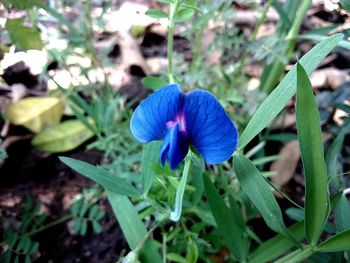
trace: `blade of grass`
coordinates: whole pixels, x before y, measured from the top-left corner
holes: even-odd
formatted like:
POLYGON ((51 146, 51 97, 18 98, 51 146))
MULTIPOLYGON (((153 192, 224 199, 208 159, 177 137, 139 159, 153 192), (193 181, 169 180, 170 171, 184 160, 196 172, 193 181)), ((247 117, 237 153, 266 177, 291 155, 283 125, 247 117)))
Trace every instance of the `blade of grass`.
POLYGON ((288 254, 282 258, 274 262, 277 263, 294 263, 301 262, 311 256, 315 251, 314 251, 312 246, 308 245, 304 247, 296 250, 291 253, 288 254))
MULTIPOLYGON (((296 245, 279 233, 278 235, 266 241, 254 251, 250 255, 249 259, 249 263, 271 262, 275 259, 283 254, 296 245)), ((298 241, 302 241, 305 237, 304 228, 304 220, 295 224, 288 228, 288 229, 298 241)))
POLYGON ((139 197, 141 193, 133 186, 125 180, 120 178, 113 174, 101 168, 81 161, 66 157, 59 157, 60 161, 62 162, 77 172, 81 174, 94 181, 106 189, 119 194, 132 196, 135 197, 139 197))
POLYGON ((251 161, 244 156, 239 154, 234 154, 234 170, 238 179, 242 189, 259 211, 263 217, 266 223, 271 229, 284 236, 288 238, 297 245, 299 245, 295 239, 290 233, 283 222, 282 213, 268 183, 265 180, 263 176, 251 161))
POLYGON ((209 205, 218 227, 218 229, 222 236, 226 244, 229 248, 232 253, 236 258, 240 262, 245 262, 247 255, 247 244, 244 237, 244 228, 241 228, 239 222, 237 222, 235 218, 223 199, 219 194, 212 183, 207 175, 203 173, 203 181, 209 205))
POLYGON ((107 197, 112 207, 114 213, 117 219, 127 241, 131 249, 138 252, 139 250, 139 258, 140 262, 151 263, 162 263, 161 257, 154 244, 154 241, 150 239, 149 234, 146 228, 142 222, 134 206, 126 196, 119 195, 110 191, 107 191, 107 197))
POLYGON ((350 229, 347 230, 335 235, 323 242, 319 245, 317 246, 316 250, 320 252, 334 252, 350 250, 350 229))
MULTIPOLYGON (((244 147, 260 132, 269 125, 272 120, 277 116, 296 92, 296 83, 297 75, 296 64, 292 68, 270 95, 264 101, 252 117, 240 138, 238 146, 240 149, 244 147)), ((299 63, 303 66, 309 76, 314 71, 319 64, 325 57, 338 43, 343 38, 343 34, 337 34, 327 38, 319 43, 314 47, 300 59, 299 63)))
POLYGON ((141 168, 142 172, 141 176, 142 176, 143 191, 143 195, 147 195, 152 185, 153 179, 155 175, 155 173, 153 169, 153 165, 159 160, 159 155, 161 143, 157 141, 153 142, 151 142, 145 145, 143 149, 142 158, 142 166, 141 168))
POLYGON ((329 211, 329 198, 327 180, 327 170, 324 155, 323 143, 320 124, 320 119, 317 104, 313 92, 311 84, 305 71, 299 63, 297 65, 297 90, 296 113, 296 123, 299 142, 301 152, 301 156, 304 168, 305 184, 305 226, 306 236, 311 245, 315 246, 323 230, 329 211))

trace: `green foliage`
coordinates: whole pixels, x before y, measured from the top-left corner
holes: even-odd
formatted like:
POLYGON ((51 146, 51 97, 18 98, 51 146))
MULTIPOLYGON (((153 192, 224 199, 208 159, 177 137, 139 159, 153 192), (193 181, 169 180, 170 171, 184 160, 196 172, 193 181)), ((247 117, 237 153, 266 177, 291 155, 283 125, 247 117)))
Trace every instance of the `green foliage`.
POLYGON ((29 27, 24 25, 24 20, 23 18, 19 18, 17 19, 9 19, 6 21, 5 28, 9 33, 10 37, 12 41, 18 48, 23 50, 34 49, 42 49, 43 45, 40 37, 40 33, 38 29, 34 25, 33 27, 29 27))
MULTIPOLYGON (((263 103, 258 109, 248 124, 240 138, 239 143, 239 148, 243 148, 245 146, 261 131, 277 116, 296 92, 297 86, 297 68, 295 64, 292 69, 288 73, 267 99, 263 103)), ((324 40, 318 44, 300 59, 299 63, 303 66, 308 75, 310 75, 329 52, 336 46, 343 36, 341 33, 330 37, 324 40)))
POLYGON ((327 170, 324 155, 323 145, 318 108, 314 97, 311 84, 305 71, 299 63, 297 65, 297 96, 296 113, 298 136, 304 169, 305 183, 305 226, 306 236, 311 245, 316 244, 323 230, 329 211, 329 203, 327 177, 327 170))
POLYGON ((161 18, 168 18, 168 14, 165 12, 161 10, 157 9, 149 9, 148 11, 147 9, 146 15, 150 16, 150 17, 158 19, 161 18))
POLYGON ((5 248, 1 257, 0 258, 1 262, 7 263, 14 262, 19 262, 19 258, 24 258, 24 262, 28 263, 32 262, 31 256, 38 253, 39 243, 33 241, 28 237, 24 235, 20 235, 16 232, 11 229, 6 229, 4 236, 4 240, 5 248))
POLYGON ((7 157, 7 153, 5 149, 4 149, 2 145, 2 141, 0 138, 0 161, 2 161, 6 159, 7 157))
MULTIPOLYGON (((6 28, 12 41, 18 49, 43 48, 37 24, 46 27, 36 7, 42 7, 57 25, 59 39, 68 42, 64 50, 48 49, 50 61, 57 61, 59 69, 71 70, 70 57, 87 58, 92 64, 88 66, 74 64, 88 83, 72 84, 64 89, 57 84, 58 89, 52 93, 63 98, 66 104, 76 118, 62 123, 41 133, 34 138, 33 143, 38 149, 54 152, 70 150, 93 137, 87 149, 99 149, 103 154, 103 164, 99 167, 66 157, 60 158, 63 163, 100 185, 91 189, 86 189, 74 199, 69 215, 57 221, 73 220, 73 232, 84 237, 88 232, 102 233, 104 212, 99 203, 102 197, 108 199, 131 250, 120 262, 208 262, 216 256, 224 255, 227 262, 296 262, 308 259, 313 263, 319 259, 343 263, 350 255, 349 240, 350 204, 342 190, 348 186, 339 164, 343 161, 344 147, 349 131, 349 121, 345 120, 342 126, 329 129, 335 136, 324 157, 319 115, 308 77, 335 47, 349 49, 349 43, 339 34, 328 37, 329 32, 338 28, 334 25, 297 35, 311 0, 264 1, 264 6, 252 1, 207 1, 161 0, 161 9, 149 9, 146 14, 156 19, 165 18, 169 20, 168 35, 168 73, 161 72, 159 77, 147 76, 141 80, 144 86, 153 90, 175 81, 180 82, 186 89, 205 88, 214 93, 243 133, 239 140, 239 148, 231 160, 219 165, 205 166, 201 157, 192 152, 178 170, 171 170, 169 166, 161 167, 159 160, 160 142, 152 142, 141 147, 132 137, 129 130, 130 110, 128 103, 109 83, 109 74, 103 69, 117 66, 108 57, 114 46, 108 46, 102 50, 95 50, 96 32, 107 32, 104 16, 113 5, 108 1, 102 6, 100 17, 91 16, 95 1, 55 2, 47 6, 40 0, 23 1, 7 0, 4 5, 11 8, 25 9, 34 27, 27 26, 24 18, 7 20, 6 28), (279 143, 299 140, 306 179, 305 209, 296 204, 283 190, 269 181, 272 174, 266 171, 270 163, 281 158, 277 153, 270 154, 266 145, 272 141, 279 143), (270 124, 286 106, 297 92, 297 123, 298 137, 289 130, 277 133, 269 129, 270 124), (236 23, 236 5, 262 12, 250 34, 243 34, 236 23), (295 54, 295 44, 297 39, 306 39, 319 43, 299 60, 274 90, 288 62, 295 54), (180 54, 175 54, 173 39, 177 23, 181 23, 183 35, 191 41, 191 63, 180 54), (270 8, 274 8, 279 16, 275 34, 257 39, 257 34, 270 8), (247 65, 252 63, 263 65, 264 73, 260 80, 260 89, 252 90, 248 83, 247 65), (258 218, 278 234, 263 243, 251 223, 258 218), (299 222, 290 227, 286 227, 275 192, 298 207, 285 210, 286 214, 299 222), (72 20, 61 11, 70 6, 82 11, 72 20), (102 80, 92 80, 90 72, 102 72, 102 80), (328 182, 330 193, 337 193, 329 205, 328 182), (266 98, 265 92, 275 90, 266 98), (329 252, 337 252, 336 257, 329 252), (213 33, 213 39, 207 39, 213 33)), ((8 263, 23 259, 29 263, 38 251, 39 244, 32 240, 31 236, 45 229, 46 216, 39 212, 40 205, 26 203, 19 229, 8 229, 5 234, 3 260, 8 263)), ((343 99, 330 106, 350 112, 343 99)), ((0 161, 7 155, 0 147, 0 161)), ((341 1, 342 8, 346 9, 346 1, 341 1)))
POLYGON ((279 206, 270 189, 269 185, 261 174, 251 161, 245 157, 239 154, 235 154, 234 159, 234 170, 242 188, 242 189, 254 204, 264 218, 266 223, 270 228, 279 233, 283 235, 293 241, 295 241, 295 239, 290 233, 283 222, 282 213, 279 206))
POLYGON ((153 90, 156 90, 167 85, 168 83, 161 79, 162 78, 152 76, 148 76, 142 79, 142 83, 144 86, 153 90))
POLYGON ((117 193, 122 195, 135 196, 140 196, 140 191, 134 187, 131 183, 128 182, 124 179, 120 178, 115 174, 113 174, 102 168, 80 161, 71 158, 65 157, 60 157, 61 161, 73 169, 77 172, 89 178, 112 192, 117 193))
POLYGON ((38 7, 42 7, 45 6, 45 1, 43 0, 25 0, 27 1, 19 0, 4 0, 3 2, 6 7, 8 8, 25 9, 29 9, 36 6, 38 7))
POLYGON ((219 194, 210 180, 207 175, 203 174, 203 179, 206 193, 211 211, 214 217, 221 235, 222 235, 225 241, 232 253, 239 262, 246 262, 248 249, 247 244, 244 222, 236 220, 237 216, 233 214, 227 206, 225 202, 219 194))
POLYGON ((155 244, 153 240, 149 239, 149 234, 146 229, 139 216, 134 206, 126 196, 119 195, 113 192, 107 191, 107 196, 111 204, 113 210, 128 243, 130 247, 133 251, 137 255, 141 262, 149 263, 153 262, 155 263, 162 262, 161 258, 156 249, 155 244))
POLYGON ((20 258, 24 258, 24 262, 32 262, 32 256, 38 253, 39 243, 32 240, 29 234, 35 232, 42 227, 46 218, 46 214, 40 212, 41 203, 35 202, 30 198, 26 198, 23 204, 22 209, 22 215, 18 229, 14 229, 10 228, 6 229, 4 236, 4 240, 2 244, 4 249, 0 260, 5 263, 14 262, 18 261, 20 258))
POLYGON ((101 210, 101 209, 97 203, 101 196, 101 190, 97 187, 89 189, 84 189, 81 195, 77 196, 73 201, 71 208, 71 212, 73 219, 74 226, 73 229, 75 233, 83 236, 87 235, 88 227, 91 226, 94 233, 98 234, 102 232, 103 230, 102 226, 100 222, 105 216, 105 211, 101 210))

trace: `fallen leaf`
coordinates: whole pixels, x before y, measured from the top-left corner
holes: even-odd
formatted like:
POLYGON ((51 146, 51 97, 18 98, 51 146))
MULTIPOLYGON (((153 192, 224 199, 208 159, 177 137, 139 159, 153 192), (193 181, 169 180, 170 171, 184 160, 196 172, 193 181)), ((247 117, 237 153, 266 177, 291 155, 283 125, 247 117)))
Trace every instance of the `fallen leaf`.
POLYGON ((280 158, 272 163, 270 170, 271 171, 276 172, 276 176, 271 177, 271 180, 276 184, 280 186, 283 186, 287 184, 293 176, 297 167, 298 163, 300 159, 300 150, 298 141, 292 141, 284 145, 279 154, 280 158))
POLYGON ((74 149, 95 135, 84 125, 80 121, 76 120, 68 120, 50 128, 42 132, 33 138, 32 145, 41 151, 55 153, 60 152, 64 152, 69 151, 74 149))
POLYGON ((59 98, 49 97, 30 97, 19 100, 15 103, 10 105, 7 110, 7 116, 10 122, 15 125, 21 125, 27 128, 33 132, 38 133, 44 129, 59 123, 63 113, 64 106, 62 102, 59 98))

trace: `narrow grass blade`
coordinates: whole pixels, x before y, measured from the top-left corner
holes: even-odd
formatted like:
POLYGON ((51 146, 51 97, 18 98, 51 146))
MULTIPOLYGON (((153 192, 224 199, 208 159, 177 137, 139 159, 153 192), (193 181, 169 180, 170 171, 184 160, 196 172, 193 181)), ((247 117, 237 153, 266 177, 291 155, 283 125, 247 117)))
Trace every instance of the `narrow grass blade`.
POLYGON ((133 186, 126 181, 107 171, 101 168, 81 161, 66 157, 59 157, 60 161, 61 161, 68 166, 77 172, 85 176, 94 181, 106 189, 118 194, 131 196, 136 197, 140 196, 141 193, 133 186))
POLYGON ((207 175, 203 173, 203 180, 208 201, 211 211, 214 217, 217 224, 219 230, 226 244, 229 248, 232 253, 236 258, 240 262, 245 262, 247 255, 247 245, 246 241, 244 237, 244 228, 241 228, 239 224, 235 219, 232 214, 232 213, 221 196, 219 194, 212 183, 207 175))
POLYGON ((319 238, 323 230, 329 209, 329 198, 327 180, 327 170, 324 155, 323 143, 320 124, 320 119, 318 109, 311 85, 307 75, 302 66, 298 62, 297 67, 297 91, 296 114, 296 118, 298 137, 300 146, 302 162, 304 167, 305 185, 305 228, 307 240, 313 245, 316 245, 319 238))
MULTIPOLYGON (((249 259, 249 263, 271 262, 278 257, 282 255, 295 246, 295 244, 280 234, 268 240, 261 245, 254 251, 250 255, 249 259)), ((293 235, 297 241, 301 241, 305 239, 304 225, 304 221, 301 221, 288 228, 288 229, 293 235)))
POLYGON ((330 185, 334 187, 337 191, 341 190, 342 186, 341 178, 337 176, 338 171, 337 170, 337 158, 342 148, 345 136, 345 132, 344 128, 340 130, 340 131, 330 146, 327 152, 326 157, 327 170, 328 174, 328 178, 330 185))
POLYGON ((291 263, 304 262, 302 261, 310 257, 315 251, 314 251, 312 246, 309 245, 302 248, 296 250, 291 253, 288 254, 282 258, 274 262, 277 263, 291 263))
POLYGON ((110 191, 107 191, 107 197, 112 207, 114 213, 117 219, 125 237, 131 249, 137 252, 139 251, 139 258, 140 262, 151 263, 163 263, 159 253, 156 248, 153 241, 150 238, 146 228, 142 222, 134 206, 126 196, 119 195, 110 191))
POLYGON ((161 143, 159 141, 155 141, 146 144, 143 149, 142 158, 142 168, 141 166, 142 174, 143 194, 147 195, 152 185, 153 179, 155 175, 155 173, 153 169, 153 165, 159 161, 159 156, 161 143))
MULTIPOLYGON (((270 95, 265 100, 252 117, 240 138, 238 148, 242 148, 248 144, 256 135, 269 125, 272 120, 277 116, 296 92, 296 85, 297 75, 296 64, 292 68, 270 95)), ((319 43, 300 59, 299 63, 303 66, 309 76, 316 68, 325 57, 339 42, 343 38, 343 34, 337 34, 327 38, 319 43)))
POLYGON ((172 211, 170 215, 170 219, 176 222, 177 221, 180 219, 181 214, 182 210, 183 198, 187 181, 188 175, 192 162, 191 158, 186 158, 185 165, 180 182, 177 189, 175 200, 175 207, 174 211, 172 211))
POLYGON ((298 244, 290 233, 283 222, 282 213, 268 183, 266 181, 263 176, 251 161, 245 157, 239 154, 234 154, 234 169, 242 189, 259 211, 263 217, 267 225, 273 230, 279 233, 288 238, 297 244, 298 244))
POLYGON ((347 230, 333 236, 327 240, 318 245, 316 249, 320 252, 338 252, 343 251, 350 250, 350 229, 347 230))

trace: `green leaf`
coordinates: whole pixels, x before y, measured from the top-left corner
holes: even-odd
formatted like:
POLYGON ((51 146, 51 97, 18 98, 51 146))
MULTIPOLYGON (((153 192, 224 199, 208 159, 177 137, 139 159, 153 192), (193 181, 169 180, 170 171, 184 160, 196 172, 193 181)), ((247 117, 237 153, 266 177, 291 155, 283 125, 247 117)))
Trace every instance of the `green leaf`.
MULTIPOLYGON (((295 244, 286 238, 282 235, 279 234, 274 237, 266 241, 250 254, 249 263, 271 262, 278 257, 282 255, 295 246, 295 244)), ((293 235, 297 241, 301 241, 305 239, 304 224, 304 220, 295 224, 288 228, 288 229, 293 235)))
POLYGON ((163 262, 154 244, 154 241, 150 239, 146 228, 139 216, 135 208, 128 198, 109 191, 107 191, 107 197, 112 207, 114 213, 117 219, 125 237, 129 245, 131 250, 135 250, 139 245, 142 247, 140 251, 139 258, 140 262, 147 263, 161 263, 163 262))
POLYGON ((20 49, 24 50, 33 49, 42 49, 43 45, 40 37, 40 33, 38 29, 39 28, 24 26, 23 24, 25 19, 21 18, 17 18, 19 19, 7 19, 5 26, 5 27, 8 31, 12 42, 20 49))
POLYGON ((87 221, 88 220, 84 219, 81 221, 81 225, 79 233, 80 235, 85 236, 87 232, 87 228, 88 226, 87 221))
POLYGON ((103 169, 81 161, 66 157, 59 157, 60 161, 61 161, 74 170, 79 173, 85 176, 99 184, 106 189, 119 194, 124 195, 134 196, 136 197, 140 196, 140 192, 136 188, 126 181, 107 171, 103 169))
POLYGON ((196 263, 198 259, 198 247, 195 241, 191 239, 189 239, 187 246, 186 262, 189 263, 196 263))
POLYGON ((6 250, 3 255, 2 255, 0 259, 1 259, 1 262, 8 263, 10 263, 12 253, 11 250, 6 250))
POLYGON ((157 141, 156 141, 145 144, 143 149, 141 165, 142 176, 143 192, 144 195, 147 195, 152 185, 153 179, 156 173, 155 172, 153 168, 155 164, 159 162, 159 156, 161 144, 161 142, 157 141))
MULTIPOLYGON (((270 124, 270 123, 281 111, 296 92, 296 81, 297 79, 296 64, 292 68, 270 95, 265 100, 255 113, 245 129, 239 140, 239 148, 243 148, 259 133, 270 124)), ((319 64, 325 57, 338 43, 342 38, 344 34, 337 34, 327 38, 319 43, 300 59, 299 63, 303 66, 309 76, 314 71, 319 64)))
POLYGON ((78 234, 81 228, 82 223, 83 219, 81 218, 78 218, 74 219, 74 226, 73 224, 74 228, 73 229, 74 233, 78 234))
MULTIPOLYGON (((306 33, 302 35, 299 35, 298 37, 299 39, 312 40, 310 41, 318 42, 327 38, 328 37, 323 35, 312 33, 306 33)), ((350 42, 345 40, 340 40, 337 46, 341 47, 345 49, 350 50, 350 42)))
POLYGON ((168 253, 167 255, 167 259, 172 262, 183 263, 187 263, 187 260, 185 258, 178 254, 174 253, 168 253))
POLYGON ((18 9, 29 9, 35 6, 41 7, 45 6, 45 4, 44 0, 8 0, 4 1, 6 7, 12 7, 18 9))
POLYGON ((342 129, 334 140, 333 142, 330 146, 327 152, 326 157, 327 172, 330 184, 338 191, 342 188, 342 184, 340 179, 337 175, 337 158, 342 148, 345 136, 344 130, 342 129))
POLYGON ((105 211, 99 209, 97 214, 95 218, 97 220, 101 220, 105 215, 106 214, 105 211))
POLYGON ((175 202, 175 209, 171 212, 170 217, 170 219, 176 222, 179 220, 181 215, 182 209, 183 198, 187 181, 188 175, 192 162, 193 161, 189 158, 186 158, 184 167, 181 179, 177 187, 175 202))
POLYGON ((340 0, 340 3, 342 7, 343 8, 348 11, 350 11, 350 0, 340 0))
POLYGON ((350 229, 347 230, 333 236, 319 245, 317 246, 316 250, 320 252, 336 252, 350 250, 350 229))
POLYGON ((31 256, 27 255, 25 257, 24 263, 31 263, 32 262, 30 257, 31 256))
POLYGON ((38 252, 39 247, 39 243, 38 242, 34 242, 33 241, 32 246, 30 250, 30 253, 34 253, 38 252))
POLYGON ((98 213, 99 208, 98 205, 97 206, 96 204, 92 206, 89 211, 88 216, 90 219, 96 218, 95 217, 98 213))
POLYGON ((18 101, 7 108, 7 116, 11 123, 15 125, 21 125, 36 133, 40 132, 44 129, 58 124, 63 114, 64 105, 60 99, 52 97, 28 97, 18 101))
POLYGON ((305 228, 307 240, 313 245, 316 244, 322 232, 328 215, 329 207, 329 200, 327 180, 327 170, 324 155, 323 143, 320 124, 320 119, 317 104, 313 92, 312 87, 307 75, 302 66, 298 62, 297 67, 297 89, 296 112, 296 123, 299 142, 301 152, 301 156, 304 168, 305 184, 305 228))
POLYGON ((82 201, 82 206, 80 207, 79 214, 78 213, 79 217, 83 217, 85 216, 87 211, 88 211, 90 204, 85 200, 82 201))
POLYGON ((313 247, 309 245, 302 248, 296 250, 288 254, 282 258, 274 262, 277 263, 292 263, 301 262, 311 256, 314 252, 313 247))
POLYGON ((36 148, 41 151, 47 152, 56 153, 64 152, 72 150, 76 148, 94 136, 94 133, 78 120, 68 120, 61 123, 51 127, 43 131, 34 137, 32 141, 32 145, 36 148))
POLYGON ((343 231, 347 229, 350 229, 350 205, 348 200, 346 196, 343 194, 340 198, 340 199, 336 205, 335 209, 335 213, 336 225, 338 232, 343 231))
POLYGON ((208 202, 220 233, 224 239, 225 243, 229 248, 232 254, 236 257, 239 262, 245 262, 247 255, 247 244, 244 235, 244 228, 241 228, 240 225, 233 216, 222 197, 219 194, 212 183, 207 175, 203 173, 203 180, 207 197, 208 202))
POLYGON ((242 155, 236 153, 234 156, 234 170, 244 193, 246 194, 256 207, 259 211, 263 217, 267 225, 273 230, 281 234, 298 244, 288 230, 283 222, 282 213, 268 183, 263 176, 251 161, 242 155))
POLYGON ((176 20, 179 21, 185 21, 189 19, 195 14, 195 10, 190 8, 185 8, 187 9, 182 9, 177 12, 176 16, 176 20))
POLYGON ((190 171, 192 180, 191 182, 191 186, 195 187, 195 191, 192 194, 191 204, 192 203, 194 207, 195 206, 200 202, 204 191, 204 186, 202 176, 203 173, 205 168, 205 164, 203 159, 201 158, 195 158, 197 159, 193 160, 193 164, 190 171))
POLYGON ((272 3, 272 5, 275 9, 279 15, 280 20, 281 19, 280 23, 282 23, 284 27, 290 28, 292 25, 292 23, 289 18, 288 15, 281 4, 277 0, 273 0, 272 3))
POLYGON ((159 77, 151 76, 146 76, 148 77, 144 77, 141 81, 143 85, 144 86, 150 89, 155 90, 156 90, 165 86, 169 84, 168 83, 160 78, 159 77))
POLYGON ((98 234, 102 232, 103 230, 103 228, 100 223, 96 221, 92 221, 92 225, 94 233, 98 234))
POLYGON ((148 11, 147 9, 146 15, 150 16, 151 17, 156 19, 163 18, 168 18, 168 14, 165 12, 161 10, 157 9, 149 9, 148 11))
POLYGON ((74 201, 71 206, 71 212, 73 216, 73 217, 77 217, 79 213, 80 208, 82 203, 82 199, 80 199, 75 201, 74 201))

